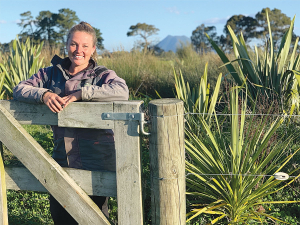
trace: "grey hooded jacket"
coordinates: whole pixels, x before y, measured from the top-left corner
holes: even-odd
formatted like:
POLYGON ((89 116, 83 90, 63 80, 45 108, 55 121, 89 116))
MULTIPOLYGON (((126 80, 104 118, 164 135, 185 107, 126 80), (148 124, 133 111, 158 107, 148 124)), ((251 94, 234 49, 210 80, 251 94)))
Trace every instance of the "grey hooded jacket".
MULTIPOLYGON (((43 103, 43 94, 48 91, 52 91, 62 97, 69 95, 81 89, 82 91, 82 101, 105 101, 128 100, 129 92, 125 81, 116 75, 114 71, 108 69, 103 66, 98 66, 93 60, 89 60, 91 65, 85 70, 80 72, 73 76, 68 74, 68 69, 72 63, 68 58, 62 59, 55 55, 51 62, 53 66, 41 69, 35 74, 27 80, 19 83, 14 89, 13 95, 15 100, 30 103, 43 103)), ((52 126, 54 142, 53 157, 61 166, 91 170, 104 170, 115 171, 115 156, 114 139, 112 130, 89 129, 75 128, 68 128, 52 126)))

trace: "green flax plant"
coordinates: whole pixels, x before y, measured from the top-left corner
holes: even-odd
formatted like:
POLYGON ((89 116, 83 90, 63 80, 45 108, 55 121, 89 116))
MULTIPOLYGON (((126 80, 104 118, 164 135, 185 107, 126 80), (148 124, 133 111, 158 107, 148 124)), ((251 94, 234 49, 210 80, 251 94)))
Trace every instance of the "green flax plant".
POLYGON ((5 92, 3 87, 4 87, 5 74, 2 72, 0 74, 0 99, 3 99, 5 92))
POLYGON ((43 59, 39 59, 43 46, 43 42, 37 45, 32 44, 29 38, 27 39, 25 43, 20 43, 17 37, 14 41, 11 49, 9 54, 3 54, 0 65, 0 98, 2 99, 4 96, 4 91, 7 97, 11 97, 13 92, 13 88, 21 81, 28 79, 32 75, 36 73, 40 68, 44 67, 43 63, 43 59))
POLYGON ((233 44, 233 51, 235 56, 234 60, 230 61, 224 52, 212 41, 208 35, 209 40, 226 67, 232 76, 237 85, 241 86, 246 82, 248 93, 248 97, 254 105, 255 100, 261 93, 267 97, 271 103, 274 99, 281 104, 282 112, 288 112, 293 115, 294 110, 299 111, 299 84, 293 73, 298 72, 300 65, 300 55, 296 56, 296 49, 298 45, 298 37, 292 50, 292 40, 295 17, 293 19, 289 28, 281 39, 281 43, 279 49, 275 49, 272 37, 271 26, 267 14, 267 18, 269 30, 269 39, 260 53, 257 47, 255 47, 254 57, 251 57, 251 53, 247 46, 242 34, 236 36, 230 26, 228 26, 229 33, 233 44), (237 66, 233 64, 237 62, 237 66))
MULTIPOLYGON (((211 216, 210 224, 254 224, 267 222, 268 219, 275 221, 286 222, 274 217, 262 207, 266 204, 295 203, 298 201, 274 201, 262 202, 265 197, 275 193, 289 185, 297 179, 300 175, 290 180, 284 181, 275 179, 274 174, 284 170, 285 166, 288 162, 298 150, 287 156, 287 149, 293 139, 293 135, 272 141, 272 137, 276 136, 276 131, 284 121, 285 116, 280 116, 270 122, 267 117, 251 115, 246 117, 247 103, 247 93, 243 99, 239 88, 232 88, 230 95, 230 109, 229 124, 226 131, 219 125, 218 116, 214 117, 216 121, 215 126, 211 126, 203 117, 198 117, 201 131, 200 135, 196 135, 192 132, 186 130, 185 148, 191 159, 186 161, 187 179, 187 194, 193 198, 191 207, 191 211, 187 213, 187 221, 193 220, 197 217, 205 214, 211 216)), ((294 174, 298 169, 289 172, 289 175, 294 174)))
POLYGON ((186 82, 180 70, 178 75, 173 68, 174 72, 175 82, 176 98, 181 99, 184 103, 185 113, 187 113, 186 120, 187 120, 186 127, 195 134, 199 133, 198 124, 199 119, 197 118, 202 117, 209 123, 215 111, 215 107, 217 103, 222 78, 222 74, 219 74, 214 90, 214 91, 210 96, 210 85, 208 82, 208 65, 206 62, 203 75, 200 79, 200 83, 192 88, 190 87, 189 82, 186 82))

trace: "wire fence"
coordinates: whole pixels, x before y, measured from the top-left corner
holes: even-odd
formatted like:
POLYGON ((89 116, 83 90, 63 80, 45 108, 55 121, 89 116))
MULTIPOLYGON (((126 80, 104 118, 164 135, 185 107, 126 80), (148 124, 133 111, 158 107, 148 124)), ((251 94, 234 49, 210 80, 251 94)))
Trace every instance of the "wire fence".
POLYGON ((248 116, 269 116, 276 117, 291 118, 295 118, 300 117, 300 115, 296 115, 278 114, 251 114, 253 113, 239 114, 215 113, 198 113, 188 112, 183 114, 169 115, 163 115, 155 116, 151 115, 148 117, 155 118, 153 117, 157 118, 174 117, 174 116, 178 117, 179 116, 196 115, 205 116, 231 116, 235 115, 239 116, 243 115, 248 116))
MULTIPOLYGON (((156 118, 164 118, 173 117, 184 116, 185 118, 185 123, 187 120, 187 116, 200 116, 204 117, 207 116, 216 117, 220 116, 225 117, 237 116, 254 117, 271 117, 278 118, 291 119, 300 117, 300 115, 275 114, 253 113, 239 114, 223 113, 219 112, 213 113, 201 113, 187 112, 183 114, 167 115, 148 115, 148 123, 151 123, 151 119, 156 118)), ((300 179, 299 175, 297 176, 293 175, 289 175, 286 173, 281 172, 278 174, 255 174, 243 173, 245 174, 240 173, 232 174, 234 173, 222 174, 224 173, 215 174, 191 173, 187 173, 185 177, 192 175, 207 176, 248 176, 259 177, 257 176, 266 177, 273 177, 278 180, 283 180, 300 179)), ((172 179, 177 179, 179 178, 157 177, 152 177, 155 179, 163 180, 172 179)), ((282 132, 279 136, 282 135, 289 135, 286 133, 282 132)), ((293 165, 299 167, 298 163, 293 165)), ((273 121, 267 121, 271 123, 273 121)), ((300 144, 299 142, 299 147, 297 148, 300 148, 300 144)), ((300 125, 299 127, 299 132, 300 130, 300 125)), ((228 131, 225 133, 229 133, 228 131)), ((145 113, 148 114, 148 112, 145 113)), ((278 133, 276 135, 278 136, 278 133)), ((299 136, 300 138, 300 133, 299 136)), ((300 155, 299 158, 300 160, 300 155)))

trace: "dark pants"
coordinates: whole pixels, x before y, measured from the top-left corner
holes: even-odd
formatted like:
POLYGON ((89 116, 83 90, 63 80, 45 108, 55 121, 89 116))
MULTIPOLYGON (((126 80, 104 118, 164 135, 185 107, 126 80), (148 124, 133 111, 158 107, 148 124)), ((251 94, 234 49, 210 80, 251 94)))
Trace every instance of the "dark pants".
MULTIPOLYGON (((51 215, 55 225, 78 225, 78 223, 73 218, 60 204, 51 194, 49 198, 50 202, 50 209, 51 215)), ((108 218, 109 217, 108 210, 108 197, 98 196, 89 196, 102 211, 107 217, 108 218)))

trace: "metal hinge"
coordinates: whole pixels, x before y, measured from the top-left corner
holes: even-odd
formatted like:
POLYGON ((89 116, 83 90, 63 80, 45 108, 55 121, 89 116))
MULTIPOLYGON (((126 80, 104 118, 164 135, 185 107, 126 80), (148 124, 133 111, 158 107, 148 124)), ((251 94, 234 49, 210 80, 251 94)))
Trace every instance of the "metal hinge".
POLYGON ((144 113, 103 113, 102 115, 102 119, 105 120, 138 120, 140 123, 140 129, 142 133, 142 134, 146 135, 150 135, 150 133, 144 131, 144 124, 146 124, 147 123, 144 118, 144 113))

